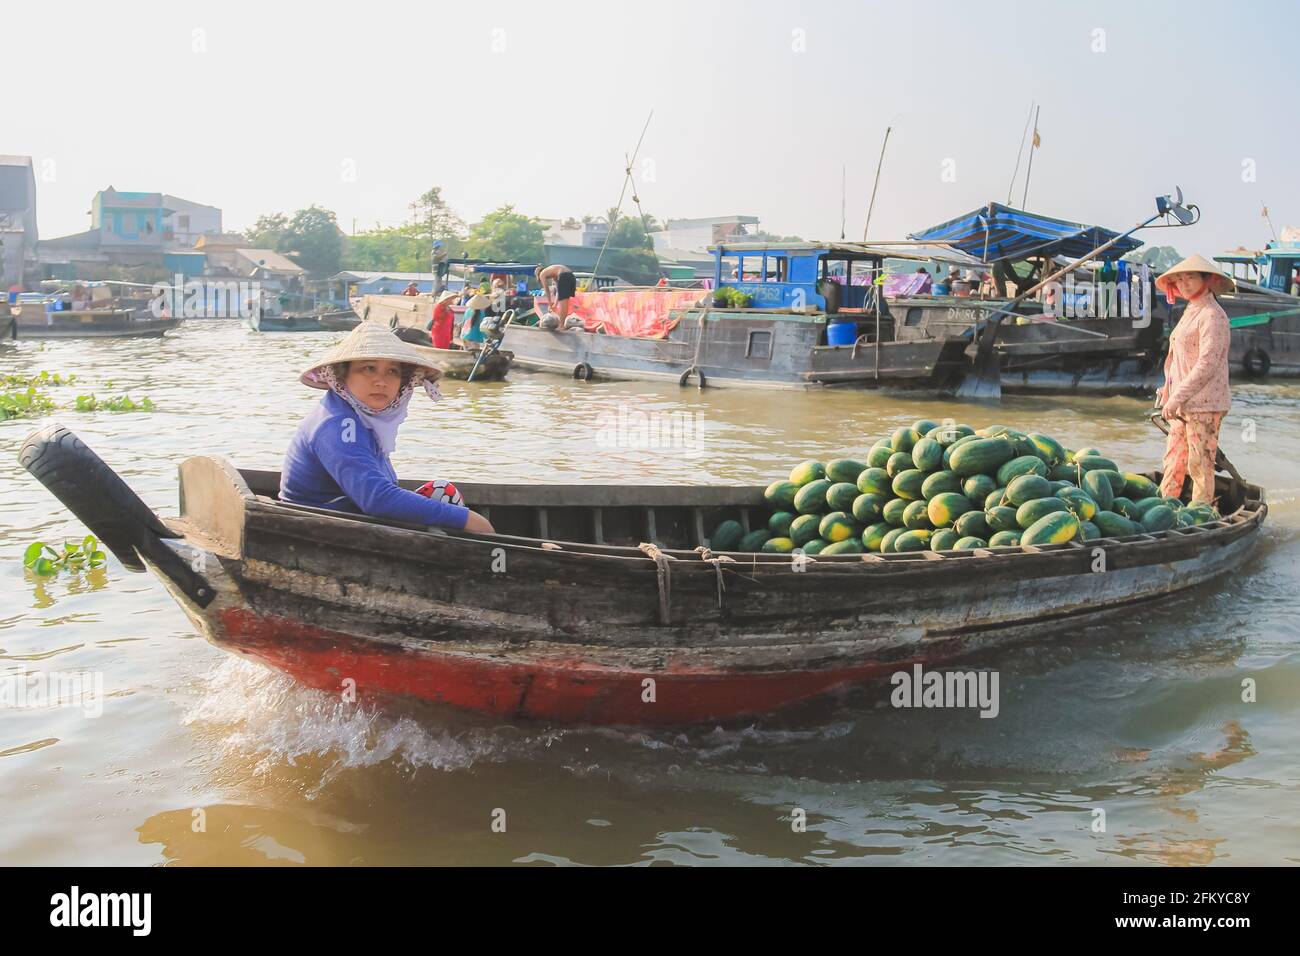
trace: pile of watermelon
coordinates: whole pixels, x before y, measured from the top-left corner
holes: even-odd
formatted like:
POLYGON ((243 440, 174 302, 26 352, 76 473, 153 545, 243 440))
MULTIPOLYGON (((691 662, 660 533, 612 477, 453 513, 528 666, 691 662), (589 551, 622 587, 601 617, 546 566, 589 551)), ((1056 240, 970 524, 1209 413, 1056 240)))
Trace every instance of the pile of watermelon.
POLYGON ((1095 447, 1069 451, 1051 437, 996 425, 977 430, 967 425, 920 420, 876 442, 862 462, 850 459, 804 462, 765 489, 765 500, 772 510, 766 527, 746 533, 736 520, 723 521, 714 531, 709 543, 715 551, 827 554, 964 550, 1051 544, 1120 537, 1206 523, 1220 518, 1213 506, 1160 496, 1158 486, 1143 475, 1123 472, 1095 447))

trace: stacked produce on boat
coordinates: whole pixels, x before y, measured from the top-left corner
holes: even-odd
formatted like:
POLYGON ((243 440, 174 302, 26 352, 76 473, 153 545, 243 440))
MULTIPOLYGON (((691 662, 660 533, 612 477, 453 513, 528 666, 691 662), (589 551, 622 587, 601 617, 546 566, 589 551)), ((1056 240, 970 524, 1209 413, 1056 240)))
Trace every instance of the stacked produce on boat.
POLYGON ((1124 537, 1208 523, 1221 517, 1211 505, 1161 496, 1157 484, 1144 475, 1124 471, 1097 448, 1069 450, 1051 436, 995 425, 977 430, 967 425, 920 420, 875 442, 863 459, 806 460, 766 488, 764 498, 771 511, 765 526, 746 532, 737 520, 723 521, 714 531, 709 544, 714 551, 825 554, 876 552, 954 551, 1053 544, 1124 537))

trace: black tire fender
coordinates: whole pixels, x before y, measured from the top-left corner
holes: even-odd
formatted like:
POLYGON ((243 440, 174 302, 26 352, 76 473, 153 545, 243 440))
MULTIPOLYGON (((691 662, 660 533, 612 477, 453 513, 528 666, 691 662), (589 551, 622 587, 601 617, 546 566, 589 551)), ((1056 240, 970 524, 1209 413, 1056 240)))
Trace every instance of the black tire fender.
POLYGON ((19 451, 19 462, 52 493, 128 568, 135 571, 145 571, 145 566, 136 549, 143 544, 145 533, 161 538, 178 538, 116 473, 72 432, 61 425, 53 424, 30 434, 19 451))
POLYGON ((1271 359, 1267 352, 1257 347, 1251 349, 1245 353, 1242 359, 1242 366, 1246 375, 1253 378, 1263 377, 1267 375, 1271 367, 1271 359))
POLYGON ((580 381, 589 381, 593 377, 594 371, 591 365, 585 362, 581 362, 574 367, 573 372, 573 378, 580 381))
POLYGON ((689 384, 692 374, 698 378, 697 387, 702 390, 706 387, 707 383, 706 377, 702 370, 697 366, 694 365, 687 369, 680 375, 678 380, 679 386, 684 387, 689 384))

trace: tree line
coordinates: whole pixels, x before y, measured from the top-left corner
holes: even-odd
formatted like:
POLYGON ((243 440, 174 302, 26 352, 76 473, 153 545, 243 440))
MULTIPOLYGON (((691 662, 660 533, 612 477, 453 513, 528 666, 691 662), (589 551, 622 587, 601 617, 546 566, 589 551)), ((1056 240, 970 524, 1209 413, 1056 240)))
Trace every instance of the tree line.
MULTIPOLYGON (((435 241, 443 241, 449 256, 502 261, 543 262, 544 228, 539 219, 519 213, 512 204, 502 204, 470 227, 446 204, 439 187, 433 187, 409 204, 411 219, 400 226, 378 226, 349 235, 339 228, 334 211, 313 205, 289 215, 280 212, 261 215, 245 233, 251 246, 284 253, 314 277, 324 278, 343 270, 370 271, 425 272, 431 270, 431 251, 435 241)), ((653 284, 661 274, 650 233, 661 228, 655 217, 623 214, 611 207, 603 216, 584 216, 582 222, 603 222, 609 226, 609 237, 600 267, 601 273, 619 276, 634 284, 653 284)), ((572 219, 564 221, 565 228, 579 228, 581 222, 572 219)))

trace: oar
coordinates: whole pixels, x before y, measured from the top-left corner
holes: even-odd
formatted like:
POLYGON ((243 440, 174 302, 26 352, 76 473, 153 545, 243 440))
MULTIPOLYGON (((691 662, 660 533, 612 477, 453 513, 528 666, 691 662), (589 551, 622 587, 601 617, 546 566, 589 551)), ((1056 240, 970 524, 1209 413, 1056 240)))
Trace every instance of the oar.
MULTIPOLYGON (((1243 479, 1235 467, 1224 454, 1221 448, 1216 448, 1215 467, 1216 471, 1227 472, 1236 482, 1245 483, 1243 479)), ((1170 431, 1162 410, 1155 410, 1150 417, 1152 423, 1167 436, 1170 431)))

